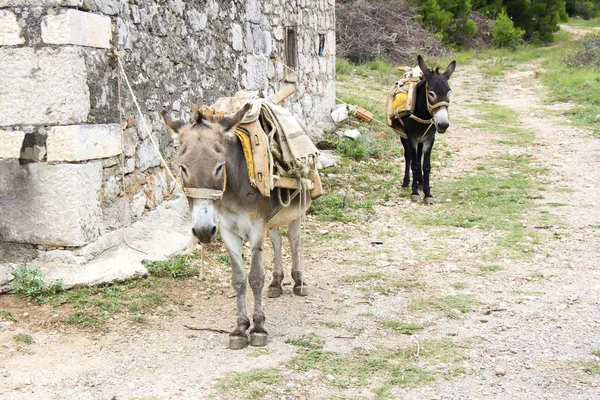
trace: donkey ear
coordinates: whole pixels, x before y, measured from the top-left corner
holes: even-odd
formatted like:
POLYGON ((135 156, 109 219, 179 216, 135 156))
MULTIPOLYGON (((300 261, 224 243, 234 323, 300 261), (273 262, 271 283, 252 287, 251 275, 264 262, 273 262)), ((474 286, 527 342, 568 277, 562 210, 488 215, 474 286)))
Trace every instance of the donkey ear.
POLYGON ((240 124, 247 112, 252 108, 251 104, 246 103, 242 108, 233 115, 228 117, 225 117, 218 121, 219 125, 222 127, 223 131, 228 131, 232 129, 239 124, 240 124))
POLYGON ((430 79, 433 73, 432 72, 426 64, 424 60, 421 55, 418 55, 417 59, 419 67, 423 73, 424 78, 428 80, 430 79))
POLYGON ((454 71, 456 66, 456 62, 454 59, 449 65, 446 70, 443 74, 448 80, 454 71))
POLYGON ((177 119, 175 119, 168 113, 166 109, 162 109, 160 113, 166 125, 172 133, 173 138, 177 138, 180 133, 181 128, 186 124, 181 121, 177 119))

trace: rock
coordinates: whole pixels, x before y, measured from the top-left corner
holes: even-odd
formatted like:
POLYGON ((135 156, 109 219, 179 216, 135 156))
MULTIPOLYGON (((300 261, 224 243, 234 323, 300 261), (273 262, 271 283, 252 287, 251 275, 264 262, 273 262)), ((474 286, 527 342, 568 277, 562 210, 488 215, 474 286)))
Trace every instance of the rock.
POLYGON ((494 375, 499 376, 505 376, 507 372, 507 371, 506 367, 502 365, 497 365, 499 366, 496 366, 493 372, 494 372, 494 375))
POLYGON ((361 136, 361 134, 358 130, 354 129, 349 129, 345 131, 344 130, 343 136, 351 139, 354 140, 361 136))
POLYGON ((348 117, 348 111, 345 105, 343 104, 339 104, 341 105, 336 105, 336 106, 331 113, 331 116, 334 122, 338 123, 343 121, 347 119, 348 117))
POLYGON ((332 151, 326 150, 321 150, 319 156, 319 160, 322 166, 322 168, 325 168, 337 165, 341 158, 338 156, 334 155, 332 151))

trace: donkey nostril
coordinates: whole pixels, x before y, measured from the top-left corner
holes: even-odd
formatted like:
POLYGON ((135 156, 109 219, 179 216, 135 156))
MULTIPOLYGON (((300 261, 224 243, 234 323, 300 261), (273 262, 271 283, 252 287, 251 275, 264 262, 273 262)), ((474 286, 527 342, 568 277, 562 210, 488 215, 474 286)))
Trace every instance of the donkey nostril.
POLYGON ((198 237, 196 230, 193 228, 192 229, 192 234, 196 237, 198 237))
POLYGON ((216 234, 217 228, 215 225, 212 229, 211 234, 214 236, 216 234))

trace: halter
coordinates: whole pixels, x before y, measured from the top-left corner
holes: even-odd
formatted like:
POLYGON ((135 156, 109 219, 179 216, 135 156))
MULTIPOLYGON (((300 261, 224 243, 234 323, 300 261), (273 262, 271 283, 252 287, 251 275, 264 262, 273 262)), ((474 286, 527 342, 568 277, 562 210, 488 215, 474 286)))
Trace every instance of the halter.
MULTIPOLYGON (((223 177, 223 183, 222 190, 219 190, 203 188, 187 187, 182 184, 184 194, 189 198, 201 199, 212 200, 220 200, 223 196, 224 192, 226 188, 227 176, 226 171, 226 167, 224 164, 223 177)), ((182 176, 181 173, 181 166, 180 169, 180 176, 182 176)))
POLYGON ((449 107, 449 102, 441 101, 435 104, 431 105, 429 101, 428 90, 428 81, 426 81, 426 91, 425 95, 426 99, 426 105, 429 113, 432 117, 426 120, 418 117, 411 113, 409 117, 417 122, 429 125, 428 127, 419 140, 419 143, 423 142, 427 136, 431 128, 434 124, 433 115, 433 110, 440 107, 444 106, 449 107))
POLYGON ((433 105, 431 105, 429 101, 428 90, 428 81, 426 81, 426 101, 427 107, 429 114, 433 116, 433 110, 442 106, 446 106, 449 107, 449 102, 443 101, 441 101, 433 105))

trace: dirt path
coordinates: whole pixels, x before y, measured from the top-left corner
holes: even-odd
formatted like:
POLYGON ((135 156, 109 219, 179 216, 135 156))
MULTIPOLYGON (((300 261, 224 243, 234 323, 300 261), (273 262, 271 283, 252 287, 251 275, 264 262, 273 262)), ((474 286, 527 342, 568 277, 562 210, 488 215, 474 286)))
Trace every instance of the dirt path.
MULTIPOLYGON (((414 354, 418 367, 438 371, 434 379, 423 385, 392 384, 380 398, 435 399, 600 399, 600 375, 585 372, 585 362, 599 362, 600 338, 600 238, 597 231, 600 221, 600 174, 599 141, 588 132, 571 126, 562 114, 563 105, 543 105, 544 92, 534 74, 539 65, 518 66, 496 81, 492 90, 481 91, 473 84, 481 79, 473 67, 459 67, 452 79, 454 124, 443 139, 454 152, 451 163, 435 172, 433 184, 475 171, 480 164, 507 151, 502 133, 474 127, 481 117, 473 106, 483 102, 512 108, 518 121, 535 136, 532 146, 507 148, 511 154, 532 156, 534 166, 548 168, 539 178, 545 189, 535 210, 549 216, 550 225, 532 227, 539 235, 531 245, 535 255, 525 258, 501 255, 491 264, 487 252, 498 233, 471 228, 453 229, 445 234, 435 227, 410 225, 406 218, 409 213, 425 213, 448 206, 442 193, 436 193, 440 201, 430 209, 399 197, 377 208, 377 219, 366 224, 320 224, 309 218, 306 251, 307 276, 312 288, 308 298, 294 298, 288 285, 281 299, 266 299, 267 328, 271 337, 267 347, 228 351, 224 334, 186 329, 184 325, 230 330, 235 312, 226 269, 210 271, 211 287, 201 282, 174 283, 168 294, 182 302, 148 317, 145 325, 136 324, 117 314, 106 331, 88 332, 65 327, 55 322, 60 316, 52 306, 34 306, 8 295, 0 298, 0 310, 10 310, 17 322, 0 324, 0 398, 15 399, 252 398, 316 399, 321 398, 376 398, 379 382, 390 378, 380 374, 365 378, 357 367, 342 384, 339 369, 324 367, 326 360, 314 364, 314 368, 297 368, 299 348, 288 341, 311 336, 323 340, 323 354, 334 352, 349 365, 354 360, 375 369, 373 356, 404 349, 414 354), (247 384, 229 380, 232 390, 242 389, 243 397, 218 383, 229 373, 244 373, 259 368, 278 372, 274 385, 263 377, 256 392, 243 392, 247 384), (450 317, 436 309, 414 307, 419 300, 444 297, 475 299, 464 313, 458 305, 448 310, 450 317), (421 328, 413 335, 399 334, 389 327, 396 321, 421 328), (451 348, 445 357, 430 357, 431 343, 451 348), (17 333, 30 334, 35 343, 25 344, 13 340, 17 333), (492 264, 503 267, 494 273, 481 272, 492 264)), ((397 359, 387 359, 386 365, 402 362, 397 359)))

